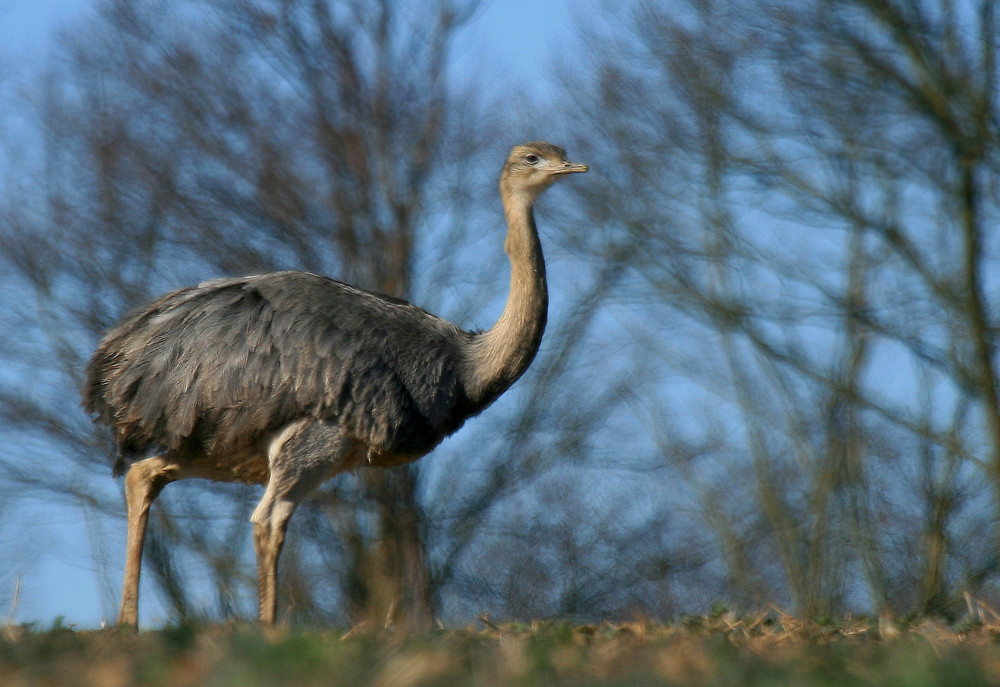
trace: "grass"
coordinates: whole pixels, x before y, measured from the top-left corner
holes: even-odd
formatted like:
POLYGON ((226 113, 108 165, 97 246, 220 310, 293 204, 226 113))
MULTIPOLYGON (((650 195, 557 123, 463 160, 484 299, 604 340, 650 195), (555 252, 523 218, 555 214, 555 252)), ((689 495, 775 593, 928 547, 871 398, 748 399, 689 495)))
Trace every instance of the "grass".
POLYGON ((576 625, 564 622, 495 625, 487 620, 478 628, 414 633, 354 629, 350 631, 287 629, 265 631, 250 625, 176 626, 138 633, 118 630, 76 631, 58 625, 44 630, 23 626, 0 628, 0 686, 167 686, 346 685, 382 687, 572 686, 704 686, 711 685, 810 686, 965 686, 1000 685, 1000 625, 979 621, 950 625, 929 619, 902 624, 866 619, 849 619, 837 622, 807 622, 774 613, 741 618, 722 613, 663 625, 647 623, 576 625))

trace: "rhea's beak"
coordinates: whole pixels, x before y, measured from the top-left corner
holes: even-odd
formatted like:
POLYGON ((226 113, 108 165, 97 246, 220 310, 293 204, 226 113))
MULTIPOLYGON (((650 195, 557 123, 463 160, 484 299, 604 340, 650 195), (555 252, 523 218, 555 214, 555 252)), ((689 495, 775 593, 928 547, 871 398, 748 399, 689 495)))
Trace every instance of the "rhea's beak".
POLYGON ((589 171, 589 166, 585 164, 572 163, 568 162, 564 162, 562 167, 553 169, 551 173, 558 174, 581 173, 589 171))

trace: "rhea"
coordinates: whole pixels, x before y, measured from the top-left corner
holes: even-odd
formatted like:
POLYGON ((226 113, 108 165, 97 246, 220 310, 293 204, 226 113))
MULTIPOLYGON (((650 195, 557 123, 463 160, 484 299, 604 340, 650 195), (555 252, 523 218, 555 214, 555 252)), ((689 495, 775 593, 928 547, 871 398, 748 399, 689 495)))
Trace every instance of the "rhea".
POLYGON ((486 408, 524 373, 538 350, 546 322, 548 301, 544 259, 531 208, 540 193, 563 175, 588 171, 588 166, 567 162, 564 149, 545 142, 513 146, 501 173, 500 191, 507 227, 504 247, 511 266, 509 295, 498 321, 487 331, 468 332, 409 303, 307 272, 287 271, 210 281, 171 292, 127 316, 103 338, 87 367, 84 407, 111 428, 118 451, 113 474, 124 474, 128 523, 124 580, 118 624, 136 625, 143 544, 151 504, 166 484, 184 478, 263 484, 266 490, 251 517, 257 565, 260 622, 273 625, 277 610, 277 567, 289 520, 298 504, 323 481, 337 473, 363 466, 385 467, 411 462, 426 454, 470 418, 486 408))

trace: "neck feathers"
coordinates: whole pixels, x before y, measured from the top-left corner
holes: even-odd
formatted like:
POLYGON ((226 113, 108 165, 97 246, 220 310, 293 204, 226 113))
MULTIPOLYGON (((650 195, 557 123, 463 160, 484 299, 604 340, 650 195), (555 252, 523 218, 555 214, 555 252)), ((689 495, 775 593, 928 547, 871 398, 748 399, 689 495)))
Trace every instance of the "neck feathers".
POLYGON ((510 289, 504 310, 492 328, 474 338, 468 351, 467 390, 473 401, 485 407, 512 385, 525 371, 537 353, 546 322, 548 298, 543 255, 532 212, 533 197, 527 193, 504 197, 504 207, 508 228, 504 247, 511 265, 510 289))

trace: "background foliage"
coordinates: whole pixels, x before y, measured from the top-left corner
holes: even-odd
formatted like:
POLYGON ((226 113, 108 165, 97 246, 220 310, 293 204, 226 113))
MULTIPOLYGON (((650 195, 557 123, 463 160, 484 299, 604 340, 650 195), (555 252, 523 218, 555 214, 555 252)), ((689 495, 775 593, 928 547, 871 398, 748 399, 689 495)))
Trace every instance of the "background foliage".
MULTIPOLYGON (((998 176, 997 19, 989 0, 695 0, 605 9, 581 22, 575 62, 552 66, 551 101, 508 107, 477 83, 456 86, 447 67, 475 3, 441 1, 416 14, 408 3, 226 0, 105 0, 84 29, 60 43, 43 78, 25 92, 31 135, 6 135, 0 205, 0 263, 3 267, 0 484, 8 510, 27 497, 57 502, 91 521, 92 549, 107 582, 106 615, 115 615, 119 527, 123 512, 118 486, 107 478, 107 438, 84 417, 76 399, 84 362, 102 332, 127 310, 170 288, 222 275, 301 267, 402 296, 469 327, 490 325, 506 287, 494 177, 509 144, 570 130, 569 154, 593 167, 580 184, 547 195, 539 212, 553 293, 549 328, 534 367, 499 404, 413 467, 337 477, 296 516, 283 564, 282 607, 291 620, 426 624, 434 617, 461 622, 486 609, 497 617, 665 618, 722 600, 740 612, 776 605, 811 617, 855 611, 955 616, 969 595, 997 603, 1000 489, 1000 402, 997 388, 998 176)), ((145 588, 175 617, 252 617, 254 601, 247 519, 258 494, 253 488, 192 483, 171 485, 153 511, 145 588)))

